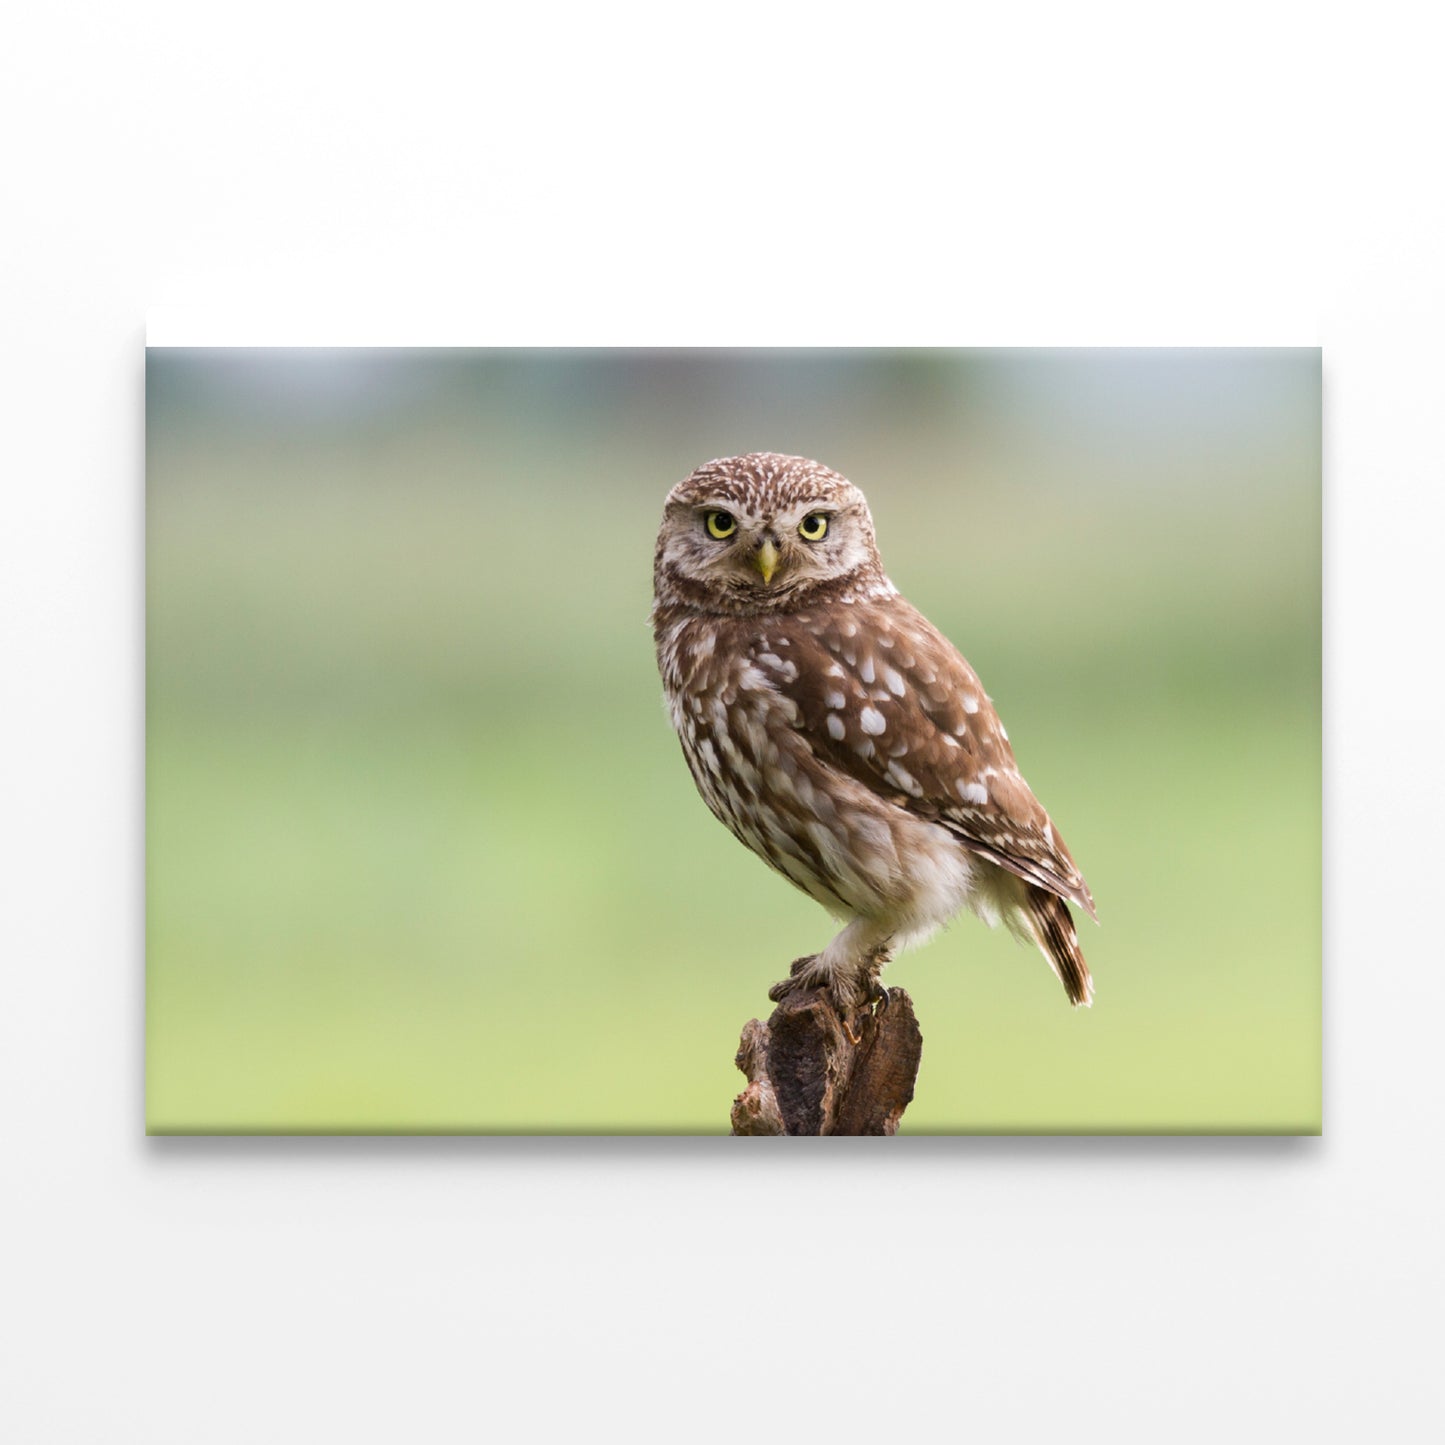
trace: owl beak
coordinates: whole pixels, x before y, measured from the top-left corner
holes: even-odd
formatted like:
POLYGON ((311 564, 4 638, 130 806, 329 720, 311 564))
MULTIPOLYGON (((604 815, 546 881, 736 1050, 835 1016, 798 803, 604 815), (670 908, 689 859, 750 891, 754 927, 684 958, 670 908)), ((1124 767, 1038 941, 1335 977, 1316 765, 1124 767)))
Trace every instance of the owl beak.
POLYGON ((752 560, 754 566, 761 576, 765 585, 769 584, 778 567, 779 555, 778 549, 772 538, 764 538, 752 560))

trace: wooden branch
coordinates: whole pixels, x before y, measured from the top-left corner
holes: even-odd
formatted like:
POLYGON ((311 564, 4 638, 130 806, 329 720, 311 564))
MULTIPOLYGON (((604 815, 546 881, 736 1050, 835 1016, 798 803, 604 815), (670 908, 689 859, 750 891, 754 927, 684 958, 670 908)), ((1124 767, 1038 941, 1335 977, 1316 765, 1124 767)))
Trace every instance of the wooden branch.
POLYGON ((892 1135, 913 1094, 922 1051, 922 1037, 909 995, 903 989, 890 989, 887 1007, 861 1017, 855 1044, 825 989, 791 991, 779 1004, 765 1025, 753 1018, 744 1028, 735 1061, 748 1080, 748 1087, 734 1100, 731 1118, 734 1135, 892 1135))

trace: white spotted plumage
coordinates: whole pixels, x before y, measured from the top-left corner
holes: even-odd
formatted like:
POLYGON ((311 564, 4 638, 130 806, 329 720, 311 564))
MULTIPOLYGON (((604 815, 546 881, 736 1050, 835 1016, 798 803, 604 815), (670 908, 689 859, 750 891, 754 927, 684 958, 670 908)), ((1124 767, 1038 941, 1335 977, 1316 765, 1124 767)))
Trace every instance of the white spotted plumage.
POLYGON ((879 970, 897 950, 925 939, 964 907, 1038 945, 1076 1003, 1089 1003, 1093 988, 1064 899, 1094 911, 1089 890, 1045 813, 1019 774, 1006 735, 974 672, 948 641, 903 599, 883 572, 863 494, 835 472, 806 459, 763 453, 710 462, 674 488, 667 501, 655 555, 653 627, 669 713, 698 789, 712 812, 746 845, 847 924, 798 974, 794 986, 828 985, 841 1009, 855 1009, 867 997, 879 970), (705 523, 720 512, 730 525, 719 539, 705 523))

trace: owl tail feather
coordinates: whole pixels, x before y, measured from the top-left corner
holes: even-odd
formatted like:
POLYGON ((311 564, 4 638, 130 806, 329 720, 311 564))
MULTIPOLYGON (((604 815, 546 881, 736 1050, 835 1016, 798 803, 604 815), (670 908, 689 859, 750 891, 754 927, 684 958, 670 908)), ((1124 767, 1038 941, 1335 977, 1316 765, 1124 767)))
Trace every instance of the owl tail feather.
POLYGON ((1093 982, 1082 952, 1073 920, 1066 903, 1056 895, 1042 888, 1030 885, 1027 891, 1028 918, 1035 941, 1063 985, 1073 1006, 1091 1006, 1093 994, 1093 982))

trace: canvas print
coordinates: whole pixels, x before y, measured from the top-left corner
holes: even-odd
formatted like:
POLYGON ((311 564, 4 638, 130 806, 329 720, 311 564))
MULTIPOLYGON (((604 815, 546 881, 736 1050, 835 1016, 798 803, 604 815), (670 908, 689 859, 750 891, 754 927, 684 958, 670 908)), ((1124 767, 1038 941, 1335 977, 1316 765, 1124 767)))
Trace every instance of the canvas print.
POLYGON ((1320 353, 1315 350, 277 350, 206 347, 147 351, 147 1125, 153 1133, 1317 1133, 1320 1128, 1320 353))

